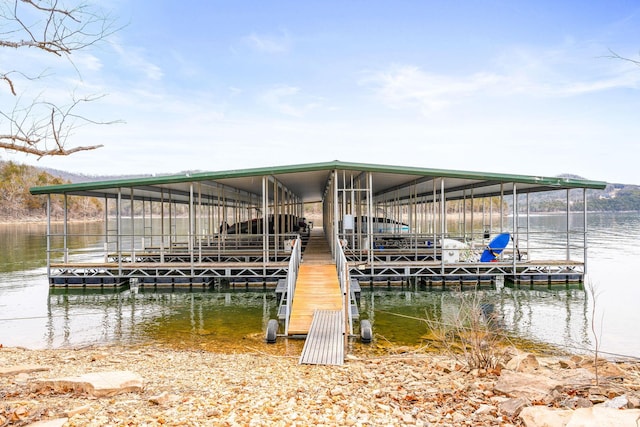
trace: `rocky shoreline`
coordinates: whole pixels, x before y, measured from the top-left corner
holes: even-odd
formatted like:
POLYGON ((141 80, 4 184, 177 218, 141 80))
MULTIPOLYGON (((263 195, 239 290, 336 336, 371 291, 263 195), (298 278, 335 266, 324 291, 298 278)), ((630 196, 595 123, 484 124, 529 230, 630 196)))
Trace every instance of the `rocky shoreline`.
POLYGON ((513 350, 505 363, 490 371, 479 369, 469 370, 449 356, 409 352, 382 356, 349 356, 343 366, 320 366, 298 365, 298 357, 269 355, 258 351, 230 354, 193 350, 177 350, 155 345, 130 347, 113 346, 76 349, 32 350, 0 347, 0 426, 178 426, 291 425, 362 426, 395 425, 436 426, 635 426, 640 417, 640 363, 599 361, 598 382, 594 374, 592 357, 539 357, 513 350))

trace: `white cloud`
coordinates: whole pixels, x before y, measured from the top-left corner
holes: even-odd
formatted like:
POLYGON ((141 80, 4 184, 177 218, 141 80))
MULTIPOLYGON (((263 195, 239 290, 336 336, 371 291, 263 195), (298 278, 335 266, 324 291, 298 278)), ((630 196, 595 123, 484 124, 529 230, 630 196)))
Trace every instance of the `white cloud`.
POLYGON ((264 92, 260 97, 260 101, 271 109, 277 112, 288 116, 299 117, 303 117, 305 114, 321 105, 319 100, 302 94, 299 88, 294 86, 282 85, 270 89, 264 92))
POLYGON ((493 98, 518 95, 540 98, 572 97, 620 88, 631 89, 640 89, 640 73, 637 67, 632 64, 588 54, 597 49, 592 47, 571 55, 571 47, 564 47, 539 53, 532 50, 515 49, 507 54, 503 54, 495 64, 495 68, 466 75, 444 74, 432 73, 414 65, 395 65, 379 71, 369 73, 360 83, 365 86, 372 87, 376 96, 390 108, 418 108, 425 115, 448 108, 474 97, 493 98))
POLYGON ((640 81, 640 74, 637 67, 619 60, 611 59, 607 48, 603 45, 595 43, 580 45, 571 39, 567 39, 559 47, 543 50, 532 48, 515 48, 503 53, 497 61, 497 66, 501 69, 501 73, 513 83, 509 86, 515 92, 525 93, 547 97, 566 96, 575 96, 619 88, 630 89, 638 88, 640 81))
POLYGON ((266 53, 275 54, 285 53, 291 50, 291 40, 287 32, 283 31, 280 35, 261 35, 254 33, 244 37, 243 41, 252 48, 258 51, 266 53))
POLYGON ((111 45, 114 50, 119 56, 124 65, 132 72, 143 74, 146 79, 156 81, 161 80, 164 74, 161 68, 144 58, 143 54, 130 47, 126 47, 112 40, 111 45))
POLYGON ((77 68, 82 72, 86 70, 93 72, 100 71, 103 67, 103 63, 99 58, 94 55, 85 53, 76 53, 71 59, 77 68))
POLYGON ((384 103, 393 108, 400 108, 408 106, 418 106, 425 114, 431 112, 440 110, 448 107, 462 98, 497 88, 504 80, 503 76, 487 73, 480 73, 464 77, 456 77, 425 72, 415 66, 404 65, 406 66, 396 66, 389 70, 375 73, 367 77, 362 83, 374 86, 376 94, 384 103))

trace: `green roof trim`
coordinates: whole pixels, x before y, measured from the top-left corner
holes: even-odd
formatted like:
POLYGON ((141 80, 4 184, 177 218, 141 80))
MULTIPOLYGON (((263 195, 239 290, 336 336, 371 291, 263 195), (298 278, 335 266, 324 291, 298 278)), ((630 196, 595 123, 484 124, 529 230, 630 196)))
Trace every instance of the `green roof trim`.
POLYGON ((488 180, 532 184, 543 186, 563 188, 576 188, 605 189, 607 182, 579 179, 478 172, 425 168, 406 166, 396 166, 373 164, 343 162, 337 161, 292 165, 231 170, 215 172, 203 172, 128 179, 124 179, 34 187, 30 189, 32 195, 46 194, 63 194, 69 192, 91 191, 114 188, 169 184, 258 176, 319 171, 324 170, 343 170, 366 171, 382 173, 467 179, 488 180))

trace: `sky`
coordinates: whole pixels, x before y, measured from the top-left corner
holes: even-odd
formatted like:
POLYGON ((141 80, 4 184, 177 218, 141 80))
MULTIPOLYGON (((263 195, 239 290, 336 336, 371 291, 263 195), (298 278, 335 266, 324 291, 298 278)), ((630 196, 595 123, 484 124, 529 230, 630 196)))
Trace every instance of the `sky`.
MULTIPOLYGON (((27 50, 0 53, 0 64, 11 62, 15 69, 44 74, 44 78, 29 83, 28 93, 68 103, 69 94, 101 96, 78 111, 93 121, 119 121, 115 124, 79 126, 68 138, 68 146, 104 144, 102 148, 65 157, 36 159, 22 154, 0 152, 1 159, 92 175, 137 174, 171 174, 190 170, 213 171, 334 161, 547 176, 571 173, 593 180, 640 185, 638 166, 640 147, 640 65, 612 57, 612 52, 629 59, 640 60, 640 1, 493 1, 358 1, 254 1, 92 0, 122 28, 101 42, 66 59, 27 50)), ((3 104, 10 97, 3 86, 3 104)))

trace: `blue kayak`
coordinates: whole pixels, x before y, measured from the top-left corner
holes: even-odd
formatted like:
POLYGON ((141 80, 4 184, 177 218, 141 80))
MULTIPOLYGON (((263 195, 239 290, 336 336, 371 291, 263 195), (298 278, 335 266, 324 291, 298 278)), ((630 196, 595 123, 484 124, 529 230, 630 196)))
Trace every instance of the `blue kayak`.
POLYGON ((483 252, 480 258, 480 262, 490 262, 495 261, 500 253, 506 248, 509 243, 510 239, 510 233, 502 233, 493 238, 489 243, 486 248, 483 252))

